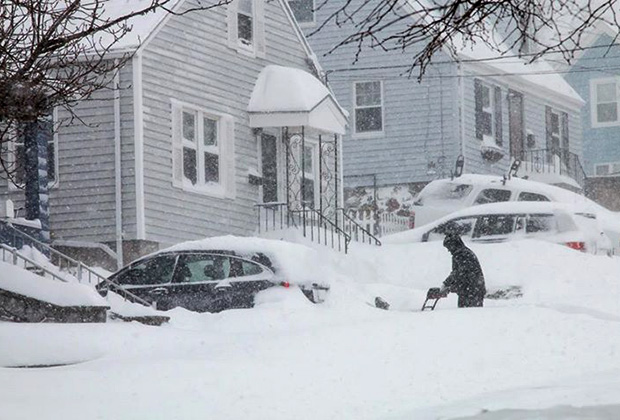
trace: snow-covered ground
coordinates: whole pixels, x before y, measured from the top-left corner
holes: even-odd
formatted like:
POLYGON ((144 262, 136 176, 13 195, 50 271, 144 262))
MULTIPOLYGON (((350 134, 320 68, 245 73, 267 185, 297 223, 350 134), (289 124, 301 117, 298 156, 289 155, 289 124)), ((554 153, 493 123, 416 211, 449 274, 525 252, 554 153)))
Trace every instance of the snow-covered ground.
POLYGON ((485 308, 457 309, 455 296, 440 301, 435 311, 418 312, 428 287, 438 286, 450 270, 450 255, 437 243, 352 248, 349 256, 318 250, 323 265, 317 273, 334 273, 334 277, 317 279, 332 284, 328 300, 320 306, 309 303, 298 289, 271 289, 258 296, 256 308, 200 315, 179 309, 168 312, 170 323, 160 328, 120 322, 90 325, 0 324, 0 413, 0 419, 361 419, 443 419, 460 418, 501 419, 620 419, 620 258, 587 255, 553 244, 531 241, 471 246, 481 259, 489 290, 520 286, 524 297, 511 300, 485 300, 485 308), (392 304, 388 312, 369 305, 379 295, 392 304), (24 369, 6 367, 10 366, 68 364, 64 366, 24 369))

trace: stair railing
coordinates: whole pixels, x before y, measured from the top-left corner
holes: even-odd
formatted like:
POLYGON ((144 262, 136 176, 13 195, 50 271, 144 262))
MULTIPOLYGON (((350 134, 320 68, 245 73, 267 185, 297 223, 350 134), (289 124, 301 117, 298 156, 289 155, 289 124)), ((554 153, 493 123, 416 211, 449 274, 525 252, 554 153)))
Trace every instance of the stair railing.
POLYGON ((33 268, 47 275, 56 281, 67 282, 67 280, 36 262, 20 253, 16 248, 10 247, 4 244, 0 244, 0 251, 2 256, 1 261, 8 263, 14 266, 20 267, 26 270, 33 268))
MULTIPOLYGON (((13 234, 19 236, 24 240, 23 244, 31 246, 50 258, 50 262, 57 267, 61 271, 65 271, 77 279, 81 283, 87 280, 89 284, 98 285, 102 283, 115 293, 121 295, 125 300, 129 300, 147 306, 152 306, 151 303, 128 291, 102 275, 96 272, 86 265, 81 262, 69 257, 46 244, 19 230, 6 222, 2 222, 9 226, 12 230, 13 234)), ((54 279, 60 278, 57 274, 53 274, 51 271, 40 264, 20 253, 15 248, 14 252, 19 256, 18 259, 25 260, 30 264, 43 271, 51 274, 54 279)), ((10 250, 14 248, 1 244, 3 248, 10 250)))
POLYGON ((342 229, 351 236, 351 239, 361 243, 367 243, 373 245, 381 246, 381 241, 375 236, 370 232, 359 224, 356 220, 349 216, 344 208, 337 209, 341 217, 342 229))

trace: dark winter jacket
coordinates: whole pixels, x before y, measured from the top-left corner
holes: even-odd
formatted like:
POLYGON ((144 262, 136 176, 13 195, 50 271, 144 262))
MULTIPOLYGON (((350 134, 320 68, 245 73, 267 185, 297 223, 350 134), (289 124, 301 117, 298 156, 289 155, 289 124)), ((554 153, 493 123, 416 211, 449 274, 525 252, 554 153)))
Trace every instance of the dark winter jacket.
POLYGON ((466 246, 458 235, 447 235, 444 241, 444 245, 452 255, 452 271, 444 282, 444 287, 464 298, 474 298, 482 300, 486 292, 484 277, 481 267, 477 258, 473 251, 466 246))

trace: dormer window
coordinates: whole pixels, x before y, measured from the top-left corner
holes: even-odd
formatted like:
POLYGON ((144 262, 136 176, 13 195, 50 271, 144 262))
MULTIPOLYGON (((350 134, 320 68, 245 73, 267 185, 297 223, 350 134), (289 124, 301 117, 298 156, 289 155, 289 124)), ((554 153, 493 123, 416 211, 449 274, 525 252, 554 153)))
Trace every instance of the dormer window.
POLYGON ((264 10, 266 0, 232 0, 228 5, 228 43, 229 47, 244 55, 254 57, 259 57, 264 58, 266 53, 265 27, 264 10))

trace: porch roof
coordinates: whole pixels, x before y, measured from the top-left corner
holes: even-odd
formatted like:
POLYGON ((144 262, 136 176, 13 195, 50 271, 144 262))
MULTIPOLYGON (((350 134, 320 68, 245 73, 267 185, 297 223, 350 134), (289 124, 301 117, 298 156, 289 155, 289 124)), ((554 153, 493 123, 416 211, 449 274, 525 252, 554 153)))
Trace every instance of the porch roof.
POLYGON ((313 128, 323 132, 331 133, 344 134, 347 121, 347 114, 340 106, 328 88, 312 75, 300 69, 273 65, 269 65, 262 70, 257 79, 248 106, 251 127, 273 127, 304 126, 313 128))

